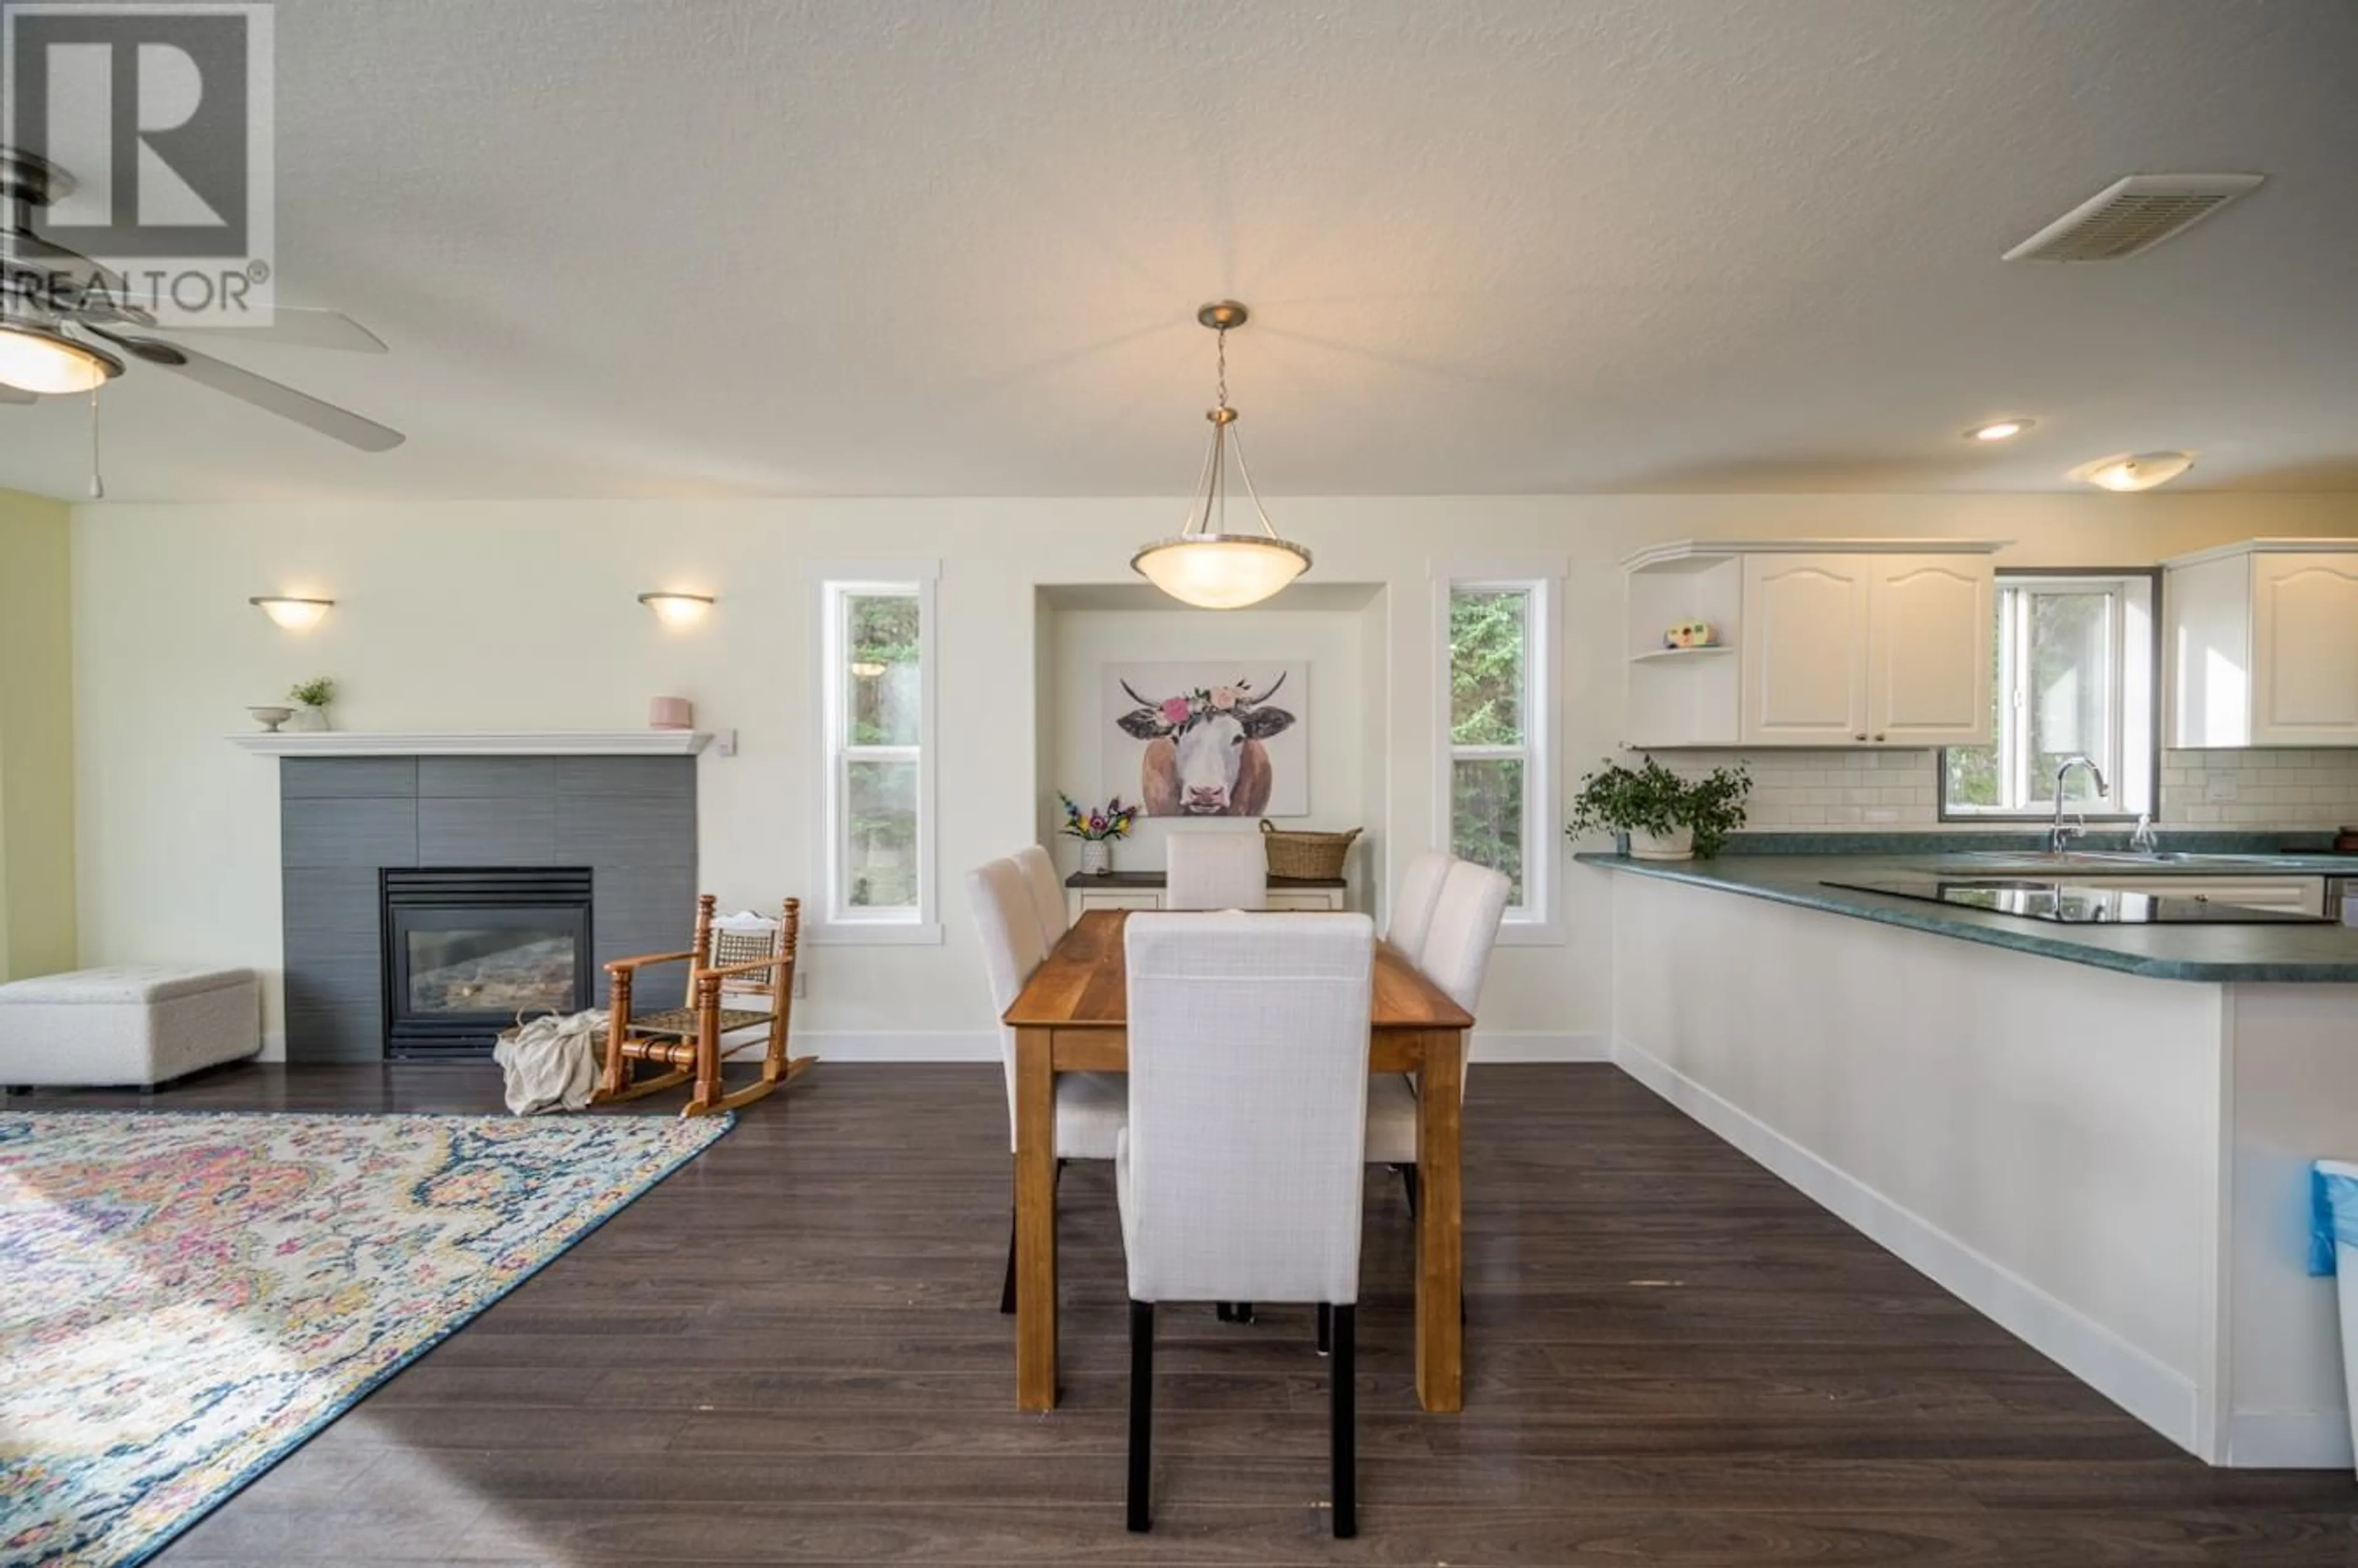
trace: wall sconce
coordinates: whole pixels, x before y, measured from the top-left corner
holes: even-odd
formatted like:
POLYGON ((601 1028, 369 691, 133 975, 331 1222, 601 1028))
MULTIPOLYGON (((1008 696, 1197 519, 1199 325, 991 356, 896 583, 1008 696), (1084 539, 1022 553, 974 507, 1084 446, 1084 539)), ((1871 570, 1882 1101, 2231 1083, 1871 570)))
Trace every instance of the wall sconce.
POLYGON ((653 591, 637 594, 637 601, 652 610, 667 626, 689 626, 703 619, 716 601, 713 596, 673 591, 653 591))
POLYGON ((319 623, 336 601, 331 599, 281 596, 255 596, 249 599, 250 604, 260 609, 281 628, 291 631, 307 631, 319 623))

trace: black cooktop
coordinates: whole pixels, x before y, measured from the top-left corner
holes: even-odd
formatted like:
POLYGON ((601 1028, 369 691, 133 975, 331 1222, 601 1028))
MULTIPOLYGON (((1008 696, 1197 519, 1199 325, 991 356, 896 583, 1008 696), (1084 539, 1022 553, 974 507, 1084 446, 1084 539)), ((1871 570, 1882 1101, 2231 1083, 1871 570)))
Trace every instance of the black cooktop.
POLYGON ((1985 878, 1946 878, 1927 874, 1898 874, 1872 881, 1826 881, 1823 886, 1867 892, 2055 923, 2145 925, 2332 924, 2326 916, 2286 909, 2240 905, 2193 896, 2157 895, 2051 881, 1985 878))

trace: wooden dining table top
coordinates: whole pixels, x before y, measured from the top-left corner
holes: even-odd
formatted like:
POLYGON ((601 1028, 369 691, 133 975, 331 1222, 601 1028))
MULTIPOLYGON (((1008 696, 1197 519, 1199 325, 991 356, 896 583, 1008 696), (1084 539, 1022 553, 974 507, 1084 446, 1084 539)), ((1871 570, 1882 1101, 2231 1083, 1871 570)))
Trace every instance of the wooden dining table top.
MULTIPOLYGON (((1100 910, 1083 914, 1034 972, 1003 1016, 1004 1023, 1018 1028, 1125 1030, 1127 985, 1124 930, 1131 910, 1100 910)), ((1379 941, 1374 967, 1371 1026, 1377 1032, 1459 1032, 1472 1027, 1474 1018, 1422 974, 1393 946, 1379 941)))

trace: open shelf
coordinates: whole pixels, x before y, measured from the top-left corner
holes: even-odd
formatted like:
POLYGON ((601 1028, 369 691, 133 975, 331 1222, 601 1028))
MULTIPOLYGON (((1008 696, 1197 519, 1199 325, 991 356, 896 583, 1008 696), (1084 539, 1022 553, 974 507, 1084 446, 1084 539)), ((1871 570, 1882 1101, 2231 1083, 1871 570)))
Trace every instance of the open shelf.
POLYGON ((1685 648, 1663 648, 1632 654, 1628 658, 1630 663, 1643 663, 1663 661, 1673 661, 1727 654, 1736 651, 1732 645, 1722 643, 1685 648))

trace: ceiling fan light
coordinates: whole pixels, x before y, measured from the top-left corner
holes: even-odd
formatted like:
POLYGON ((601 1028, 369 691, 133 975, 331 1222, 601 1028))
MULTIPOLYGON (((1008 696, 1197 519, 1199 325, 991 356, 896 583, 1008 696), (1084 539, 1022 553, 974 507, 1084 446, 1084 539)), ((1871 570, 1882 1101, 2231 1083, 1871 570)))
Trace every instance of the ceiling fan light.
POLYGON ((1208 609, 1237 609, 1258 603, 1279 592, 1311 566, 1310 551, 1286 540, 1263 536, 1201 534, 1155 542, 1141 548, 1132 557, 1131 567, 1164 593, 1191 606, 1208 609))
POLYGON ((121 373, 124 365, 113 356, 44 328, 16 321, 0 321, 0 383, 38 395, 67 395, 89 392, 121 373))

